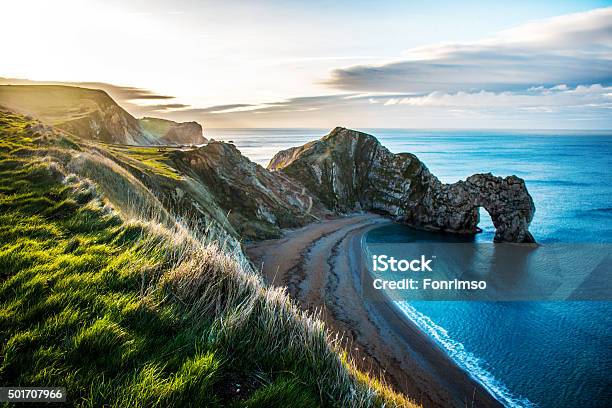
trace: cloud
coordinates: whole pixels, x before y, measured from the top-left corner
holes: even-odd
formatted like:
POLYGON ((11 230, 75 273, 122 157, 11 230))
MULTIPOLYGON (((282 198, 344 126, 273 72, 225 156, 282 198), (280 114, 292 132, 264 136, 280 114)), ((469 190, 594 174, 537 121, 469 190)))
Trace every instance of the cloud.
POLYGON ((529 88, 520 92, 514 91, 495 92, 482 90, 471 92, 462 91, 451 93, 436 91, 423 95, 405 94, 342 94, 293 98, 286 100, 258 105, 247 105, 250 109, 219 109, 226 106, 230 107, 235 105, 226 105, 205 109, 195 109, 190 112, 228 114, 233 113, 238 114, 299 112, 316 110, 367 109, 389 109, 394 106, 403 109, 413 108, 452 109, 456 112, 466 108, 472 111, 490 111, 503 108, 508 111, 526 110, 550 112, 561 109, 612 109, 612 86, 604 86, 600 84, 582 85, 571 87, 563 83, 550 87, 541 86, 529 88), (367 107, 367 105, 380 105, 375 107, 367 107))
POLYGON ((187 105, 168 96, 144 89, 93 82, 60 83, 104 89, 133 115, 157 116, 180 121, 199 120, 207 127, 333 127, 337 125, 356 128, 392 127, 411 128, 535 128, 612 129, 612 7, 532 22, 501 32, 492 37, 472 43, 431 45, 407 50, 398 60, 336 69, 326 83, 337 90, 332 94, 243 103, 238 99, 235 103, 200 107, 187 105))
POLYGON ((322 106, 332 104, 341 103, 342 99, 351 99, 354 95, 341 94, 339 95, 328 95, 301 97, 290 98, 285 100, 276 101, 257 104, 238 104, 218 105, 205 108, 199 108, 180 110, 181 114, 212 114, 216 115, 223 114, 232 114, 255 113, 261 114, 265 113, 284 112, 296 112, 316 110, 322 106))
POLYGON ((494 37, 473 43, 432 45, 408 50, 400 60, 372 65, 360 65, 334 70, 324 83, 333 88, 356 92, 410 92, 417 93, 475 91, 481 90, 498 92, 522 90, 535 86, 551 87, 561 83, 570 86, 596 83, 608 85, 612 82, 612 7, 557 17, 551 19, 529 23, 500 33, 494 37))
POLYGON ((178 103, 172 103, 170 104, 163 104, 147 105, 146 107, 151 110, 154 111, 170 111, 178 109, 182 109, 190 107, 191 105, 184 104, 178 103))
POLYGON ((146 89, 126 86, 121 86, 100 82, 68 82, 63 84, 88 88, 101 89, 107 92, 114 99, 124 101, 147 100, 162 100, 175 99, 175 96, 162 95, 146 89))
POLYGON ((326 95, 293 98, 285 100, 250 106, 248 110, 211 110, 196 117, 212 126, 238 123, 246 127, 333 127, 338 125, 357 128, 393 127, 408 128, 515 128, 528 129, 591 128, 612 129, 612 87, 596 84, 573 86, 559 84, 551 87, 538 86, 519 91, 474 91, 444 92, 436 91, 425 94, 371 93, 326 95))
POLYGON ((564 84, 551 87, 532 87, 523 92, 492 92, 488 91, 447 93, 437 91, 421 96, 414 96, 402 98, 390 98, 394 103, 413 106, 444 108, 462 108, 483 109, 503 108, 533 110, 551 111, 557 108, 598 108, 608 109, 612 108, 611 87, 605 87, 599 84, 585 86, 569 87, 564 84))
POLYGON ((149 100, 163 100, 174 99, 175 96, 161 95, 149 90, 140 88, 125 86, 120 86, 102 82, 79 82, 57 81, 37 81, 28 79, 16 78, 4 78, 0 77, 0 84, 27 85, 59 85, 72 86, 103 90, 109 94, 114 99, 118 101, 149 100))
POLYGON ((181 110, 181 114, 192 114, 196 115, 201 114, 208 114, 225 113, 256 109, 259 105, 246 104, 239 103, 235 104, 216 105, 204 108, 194 108, 181 110))

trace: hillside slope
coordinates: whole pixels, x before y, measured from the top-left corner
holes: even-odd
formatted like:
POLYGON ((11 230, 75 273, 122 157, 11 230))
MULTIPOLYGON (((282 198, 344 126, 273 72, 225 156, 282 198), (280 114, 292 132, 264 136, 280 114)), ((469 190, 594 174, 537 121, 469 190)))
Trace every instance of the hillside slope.
POLYGON ((108 188, 108 194, 116 197, 123 210, 129 212, 135 207, 147 207, 156 202, 156 207, 146 210, 159 216, 168 208, 181 217, 196 224, 211 225, 212 220, 235 238, 256 239, 278 237, 282 228, 298 226, 317 218, 324 213, 321 205, 303 194, 304 186, 288 181, 286 177, 272 174, 240 154, 237 149, 219 142, 196 149, 182 151, 178 145, 205 142, 200 125, 194 122, 180 123, 153 118, 144 118, 142 124, 122 109, 103 91, 63 86, 0 86, 0 105, 10 105, 25 113, 78 137, 87 150, 69 162, 73 170, 102 183, 120 183, 122 188, 108 188), (153 144, 164 143, 164 147, 128 146, 132 144, 153 144), (233 199, 242 194, 243 199, 233 199))
POLYGON ((77 87, 56 85, 0 85, 0 106, 12 111, 31 116, 81 138, 87 140, 128 145, 200 144, 206 142, 200 125, 194 122, 181 123, 153 118, 136 119, 121 107, 104 91, 77 87))
POLYGON ((270 172, 242 155, 234 145, 220 142, 213 142, 194 150, 175 150, 171 154, 175 167, 201 184, 214 196, 217 204, 226 211, 228 219, 242 238, 265 239, 280 236, 280 229, 298 227, 317 220, 331 213, 320 201, 307 193, 303 185, 277 173, 270 172))
POLYGON ((329 213, 318 200, 310 198, 302 185, 282 175, 272 173, 247 159, 232 145, 220 142, 214 142, 202 147, 188 150, 171 147, 136 147, 80 142, 85 151, 70 160, 68 167, 107 186, 108 195, 116 197, 117 204, 127 213, 133 213, 136 208, 159 217, 167 209, 196 228, 209 228, 212 223, 219 226, 236 239, 248 240, 280 237, 282 228, 300 226, 324 216, 329 213), (114 183, 119 183, 122 188, 113 188, 114 183))
POLYGON ((225 224, 212 220, 193 229, 169 210, 136 174, 179 179, 183 176, 167 165, 165 153, 129 170, 133 164, 110 161, 108 155, 128 159, 144 153, 125 147, 123 152, 104 151, 105 146, 84 143, 57 130, 11 113, 0 112, 0 327, 0 382, 6 385, 66 386, 69 406, 164 407, 170 406, 301 407, 326 406, 414 406, 408 401, 354 368, 343 351, 317 319, 299 310, 281 289, 267 289, 248 263, 225 224))

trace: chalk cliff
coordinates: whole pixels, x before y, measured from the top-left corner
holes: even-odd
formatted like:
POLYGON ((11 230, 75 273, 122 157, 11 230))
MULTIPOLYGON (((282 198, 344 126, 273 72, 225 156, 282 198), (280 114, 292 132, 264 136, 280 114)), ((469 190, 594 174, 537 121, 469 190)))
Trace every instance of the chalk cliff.
POLYGON ((431 230, 470 234, 478 232, 478 207, 483 207, 489 212, 496 228, 495 242, 535 242, 528 228, 536 208, 523 180, 515 176, 503 178, 487 174, 477 174, 454 184, 442 184, 415 155, 407 153, 394 154, 380 144, 376 138, 367 134, 343 128, 337 128, 322 139, 280 152, 269 162, 268 169, 285 174, 302 184, 332 210, 345 213, 358 210, 377 211, 413 227, 431 230))

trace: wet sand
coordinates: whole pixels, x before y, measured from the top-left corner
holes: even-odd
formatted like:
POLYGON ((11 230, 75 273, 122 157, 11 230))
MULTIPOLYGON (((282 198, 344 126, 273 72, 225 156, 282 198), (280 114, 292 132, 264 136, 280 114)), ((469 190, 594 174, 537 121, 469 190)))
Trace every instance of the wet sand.
POLYGON ((361 285, 370 285, 365 280, 369 278, 362 256, 361 239, 368 230, 390 222, 379 216, 371 214, 363 214, 318 222, 296 230, 287 231, 283 238, 259 242, 248 247, 246 252, 256 265, 260 266, 267 282, 276 286, 287 286, 290 295, 305 309, 319 311, 328 328, 343 335, 345 339, 345 344, 360 369, 378 375, 394 388, 426 407, 497 407, 502 406, 484 388, 454 363, 439 347, 408 319, 382 293, 379 299, 364 299, 361 285))

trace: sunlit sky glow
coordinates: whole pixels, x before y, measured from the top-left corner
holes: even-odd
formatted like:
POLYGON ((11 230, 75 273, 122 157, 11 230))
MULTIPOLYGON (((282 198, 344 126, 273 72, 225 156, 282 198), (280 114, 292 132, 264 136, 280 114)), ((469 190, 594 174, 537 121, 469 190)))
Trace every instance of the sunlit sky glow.
POLYGON ((197 120, 210 127, 334 127, 522 128, 612 129, 612 6, 609 1, 439 2, 435 5, 398 1, 361 2, 201 1, 41 1, 3 1, 0 33, 3 39, 0 73, 2 83, 67 82, 97 82, 83 86, 102 87, 135 116, 151 115, 178 120, 197 120))

